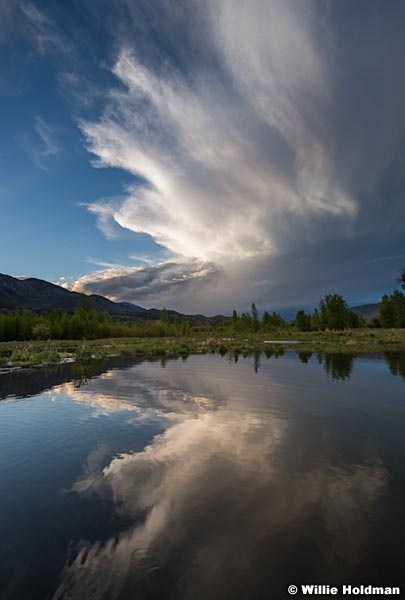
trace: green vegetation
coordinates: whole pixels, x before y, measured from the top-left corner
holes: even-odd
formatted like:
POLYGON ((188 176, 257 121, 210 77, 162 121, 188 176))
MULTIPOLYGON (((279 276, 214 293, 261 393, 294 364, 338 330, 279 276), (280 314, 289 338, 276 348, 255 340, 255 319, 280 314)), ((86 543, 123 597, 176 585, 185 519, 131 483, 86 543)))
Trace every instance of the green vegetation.
MULTIPOLYGON (((383 327, 396 328, 405 328, 405 297, 404 293, 398 290, 394 290, 392 294, 383 296, 379 311, 379 325, 383 327)), ((405 290, 405 270, 404 268, 398 281, 401 283, 401 287, 405 290)))
MULTIPOLYGON (((70 316, 59 308, 46 315, 40 315, 26 310, 12 314, 0 315, 0 365, 34 365, 57 362, 64 359, 83 361, 113 355, 166 358, 172 356, 185 357, 192 353, 217 352, 224 356, 230 354, 237 357, 241 353, 280 352, 286 348, 294 348, 304 356, 306 352, 345 353, 360 353, 382 351, 405 351, 405 295, 396 289, 391 295, 384 296, 381 304, 379 321, 368 324, 349 309, 343 297, 338 294, 328 294, 323 297, 312 315, 299 310, 294 321, 288 323, 278 314, 265 312, 261 318, 255 303, 251 304, 251 312, 238 313, 234 310, 231 318, 226 318, 215 325, 205 322, 190 322, 186 316, 176 319, 163 309, 159 320, 147 320, 143 322, 126 322, 114 321, 108 314, 96 311, 90 298, 84 297, 79 304, 74 315, 70 316)), ((405 269, 400 280, 405 290, 405 269)))
POLYGON ((266 311, 263 315, 263 319, 260 319, 255 303, 252 303, 251 310, 251 314, 245 312, 240 315, 234 310, 232 316, 231 323, 229 320, 221 322, 215 329, 225 332, 228 331, 235 334, 269 332, 282 328, 286 328, 287 324, 281 316, 275 312, 271 315, 266 311))
POLYGON ((263 333, 251 333, 226 337, 223 332, 208 333, 192 331, 188 336, 171 337, 111 338, 96 340, 46 340, 4 342, 0 343, 0 366, 20 366, 37 365, 67 359, 84 362, 95 359, 117 356, 140 358, 157 358, 163 360, 173 357, 185 358, 190 354, 215 352, 230 357, 246 356, 253 353, 280 354, 288 349, 297 351, 304 356, 310 352, 324 353, 357 354, 374 353, 388 351, 405 352, 405 330, 364 328, 336 331, 300 332, 291 326, 275 330, 270 335, 263 333))
POLYGON ((301 331, 323 331, 327 329, 332 330, 344 330, 350 328, 366 327, 366 323, 364 319, 349 309, 342 295, 336 294, 328 294, 320 300, 319 304, 312 315, 306 314, 302 309, 297 312, 295 323, 296 327, 301 331))
POLYGON ((0 341, 29 340, 45 340, 49 339, 60 340, 68 339, 72 340, 91 339, 99 339, 113 337, 174 337, 188 334, 190 330, 190 324, 184 315, 181 320, 170 322, 166 311, 162 311, 161 319, 144 323, 126 323, 114 320, 107 313, 96 311, 91 298, 84 296, 80 301, 74 315, 70 316, 59 308, 54 310, 48 315, 40 315, 30 311, 24 310, 11 314, 0 315, 0 341))
POLYGON ((405 295, 396 289, 391 295, 384 295, 380 306, 379 315, 380 326, 394 328, 405 328, 405 295))
POLYGON ((305 313, 304 310, 300 310, 297 312, 296 319, 296 325, 299 330, 304 332, 308 331, 312 331, 311 330, 313 326, 313 320, 310 315, 305 313))

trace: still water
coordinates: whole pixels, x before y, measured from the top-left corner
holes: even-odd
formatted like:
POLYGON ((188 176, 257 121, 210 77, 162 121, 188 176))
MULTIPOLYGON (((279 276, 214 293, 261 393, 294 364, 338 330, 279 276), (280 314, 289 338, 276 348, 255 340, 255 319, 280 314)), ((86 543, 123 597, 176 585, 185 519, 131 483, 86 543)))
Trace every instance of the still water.
POLYGON ((271 354, 246 357, 207 355, 163 363, 120 360, 84 367, 66 365, 58 369, 0 375, 0 600, 68 600, 200 600, 286 598, 288 584, 378 584, 405 587, 405 355, 395 354, 364 358, 288 353, 278 357, 271 354))

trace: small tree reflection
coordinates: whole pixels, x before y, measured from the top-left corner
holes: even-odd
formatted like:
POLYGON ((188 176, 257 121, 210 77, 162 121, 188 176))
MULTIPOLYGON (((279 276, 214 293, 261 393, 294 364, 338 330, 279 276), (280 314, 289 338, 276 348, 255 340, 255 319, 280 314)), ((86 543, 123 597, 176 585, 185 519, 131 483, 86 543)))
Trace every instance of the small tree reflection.
POLYGON ((313 353, 312 352, 304 351, 300 351, 302 352, 298 352, 299 360, 300 358, 301 363, 306 364, 308 363, 313 353))
POLYGON ((334 381, 344 381, 349 379, 352 371, 355 355, 343 353, 337 353, 335 354, 330 354, 318 355, 318 360, 320 356, 320 363, 323 362, 326 372, 331 376, 334 381))
POLYGON ((392 375, 401 376, 405 380, 405 352, 385 352, 385 359, 388 366, 392 375))

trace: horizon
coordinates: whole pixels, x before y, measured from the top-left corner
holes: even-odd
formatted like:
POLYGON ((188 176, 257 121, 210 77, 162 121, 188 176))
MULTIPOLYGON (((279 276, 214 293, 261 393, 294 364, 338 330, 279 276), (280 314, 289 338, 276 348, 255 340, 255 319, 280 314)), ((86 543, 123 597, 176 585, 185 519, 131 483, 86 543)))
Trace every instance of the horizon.
POLYGON ((2 270, 15 277, 39 278, 78 291, 149 308, 168 308, 182 313, 227 314, 248 310, 253 300, 260 309, 289 314, 295 309, 316 306, 320 296, 333 291, 343 295, 350 307, 379 302, 383 294, 391 292, 405 263, 404 142, 405 75, 401 64, 405 46, 401 25, 405 16, 405 5, 397 1, 383 6, 377 1, 352 3, 273 0, 242 3, 235 14, 231 0, 156 1, 130 0, 84 2, 73 0, 68 5, 44 0, 21 1, 5 0, 0 6, 1 196, 3 226, 1 240, 2 270))
MULTIPOLYGON (((323 294, 316 303, 309 304, 305 306, 297 305, 288 309, 269 307, 264 306, 262 307, 257 306, 253 299, 251 304, 236 312, 239 316, 243 313, 251 314, 253 304, 255 304, 260 318, 267 312, 270 314, 274 313, 278 314, 284 319, 288 321, 295 321, 297 310, 303 310, 311 314, 319 307, 319 303, 326 294, 323 294)), ((34 277, 24 276, 12 276, 0 272, 0 276, 11 277, 22 281, 31 280, 43 282, 58 286, 69 291, 73 291, 56 283, 34 277)), ((213 313, 209 314, 205 313, 189 312, 185 316, 195 316, 200 315, 210 318, 222 316, 229 319, 232 318, 232 313, 234 309, 228 313, 213 313)), ((379 302, 373 303, 354 305, 348 303, 348 308, 351 309, 363 308, 369 306, 379 305, 381 302, 381 298, 379 302)), ((151 306, 146 310, 155 310, 181 313, 170 307, 163 307, 151 306)), ((97 294, 86 294, 83 292, 74 292, 77 293, 82 293, 89 296, 101 296, 97 294)), ((133 302, 131 306, 136 306, 133 302)), ((144 307, 140 306, 143 311, 144 307)), ((124 300, 122 303, 126 303, 124 300)))

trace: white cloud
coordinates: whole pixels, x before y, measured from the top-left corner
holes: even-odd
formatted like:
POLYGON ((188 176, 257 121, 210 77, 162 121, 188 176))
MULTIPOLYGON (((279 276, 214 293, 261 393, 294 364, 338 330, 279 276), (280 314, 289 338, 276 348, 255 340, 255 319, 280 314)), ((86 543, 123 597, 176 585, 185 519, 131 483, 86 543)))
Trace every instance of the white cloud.
POLYGON ((13 22, 14 18, 14 13, 15 7, 12 0, 3 0, 0 4, 0 43, 2 43, 8 39, 10 32, 11 26, 13 22))
MULTIPOLYGON (((338 256, 333 261, 325 249, 329 243, 339 240, 342 246, 360 238, 360 246, 377 231, 381 236, 394 229, 398 235, 403 210, 396 201, 387 212, 378 186, 398 146, 398 131, 379 124, 378 113, 386 102, 371 75, 369 84, 377 89, 364 105, 364 118, 360 120, 357 100, 365 95, 357 74, 364 71, 364 56, 351 64, 352 55, 346 49, 359 32, 344 29, 330 10, 308 0, 299 3, 288 0, 254 0, 236 5, 230 0, 206 0, 193 15, 180 2, 165 8, 174 17, 160 20, 161 37, 178 35, 171 51, 191 44, 185 29, 195 32, 189 62, 170 59, 167 54, 158 62, 159 51, 140 53, 137 48, 146 46, 125 37, 113 69, 118 84, 106 97, 104 111, 99 120, 80 122, 96 166, 118 167, 134 174, 134 181, 114 203, 100 201, 89 206, 107 237, 113 234, 113 225, 148 234, 185 268, 193 261, 218 265, 218 270, 227 275, 225 284, 212 289, 212 277, 198 299, 217 304, 217 310, 230 310, 237 297, 242 304, 253 293, 245 287, 268 280, 270 286, 261 285, 263 296, 273 291, 273 284, 283 279, 280 267, 289 269, 306 247, 309 267, 316 252, 333 265, 320 263, 317 288, 312 290, 315 302, 333 270, 339 271, 338 256), (379 140, 370 139, 370 126, 379 131, 379 140), (369 155, 372 168, 366 168, 369 155)), ((196 297, 179 287, 170 298, 190 311, 196 297)), ((386 101, 390 120, 399 115, 399 99, 386 101)), ((362 21, 362 37, 372 39, 370 20, 362 21)), ((387 70, 387 87, 396 85, 398 74, 387 70)), ((101 278, 97 273, 78 283, 82 288, 101 278)), ((153 301, 155 290, 144 288, 140 297, 153 301)), ((104 281, 116 275, 113 271, 102 275, 104 281)), ((138 286, 134 286, 132 300, 137 301, 138 286)), ((399 85, 399 97, 405 99, 403 85, 399 85)), ((284 288, 281 304, 288 301, 284 288)), ((352 285, 357 286, 357 275, 352 278, 352 285)))
POLYGON ((35 124, 35 130, 41 142, 41 147, 40 152, 43 157, 54 156, 60 153, 61 149, 55 138, 54 132, 48 124, 40 117, 36 117, 35 124))
POLYGON ((62 149, 57 140, 54 128, 49 125, 42 117, 38 116, 35 119, 34 132, 36 133, 33 135, 26 134, 20 138, 20 144, 24 150, 35 164, 42 169, 47 170, 49 165, 49 159, 58 155, 61 153, 62 149))
MULTIPOLYGON (((222 275, 220 267, 213 263, 190 259, 189 261, 160 263, 150 266, 122 267, 117 266, 103 270, 81 277, 69 287, 74 291, 92 294, 102 294, 117 302, 122 301, 134 302, 139 300, 154 305, 159 308, 172 306, 176 297, 181 308, 181 295, 192 296, 197 294, 209 284, 213 287, 222 275)), ((195 306, 200 305, 197 301, 195 306)))
POLYGON ((36 47, 38 52, 43 55, 48 51, 55 51, 59 53, 66 53, 72 49, 70 43, 57 29, 52 21, 44 12, 40 11, 34 3, 17 0, 16 5, 19 9, 19 17, 21 28, 25 35, 33 42, 36 47))
MULTIPOLYGON (((134 520, 134 524, 116 538, 82 545, 74 561, 67 561, 60 586, 53 598, 104 598, 107 594, 117 598, 123 589, 130 589, 135 598, 139 587, 150 581, 149 576, 160 579, 160 572, 147 567, 158 565, 166 572, 173 567, 172 558, 181 565, 181 587, 171 596, 180 598, 191 597, 184 590, 199 590, 201 597, 224 598, 223 589, 230 590, 229 568, 245 581, 254 597, 254 567, 263 555, 274 573, 284 573, 285 557, 279 546, 281 538, 288 545, 290 564, 302 564, 302 547, 294 543, 298 536, 304 543, 328 543, 334 552, 321 560, 343 555, 355 566, 365 561, 364 553, 371 532, 369 515, 388 484, 386 469, 377 454, 369 461, 344 465, 334 460, 341 433, 330 423, 325 425, 324 436, 314 436, 314 419, 292 419, 302 404, 302 393, 297 395, 288 366, 260 371, 257 376, 266 395, 251 398, 252 365, 245 363, 227 377, 220 363, 210 364, 210 378, 194 364, 189 367, 190 380, 173 362, 162 371, 156 364, 144 363, 119 376, 120 386, 115 372, 101 380, 92 380, 83 394, 87 400, 110 410, 122 408, 116 397, 118 388, 124 401, 168 415, 164 431, 140 451, 116 455, 103 469, 99 447, 89 455, 82 474, 72 487, 80 495, 94 494, 112 499, 117 511, 134 520), (318 517, 318 530, 314 539, 313 526, 314 514, 318 517), (268 408, 268 397, 273 398, 273 411, 268 408)), ((365 441, 360 437, 353 442, 352 455, 363 458, 365 441)), ((312 395, 308 392, 307 416, 312 414, 312 395)), ((269 573, 264 571, 263 576, 268 581, 269 573)))
MULTIPOLYGON (((252 60, 232 73, 235 85, 243 90, 243 97, 204 75, 197 75, 191 85, 178 72, 170 69, 159 76, 142 65, 130 50, 124 48, 114 68, 115 75, 126 87, 125 91, 112 93, 104 116, 99 122, 81 124, 91 151, 98 157, 99 165, 120 167, 144 179, 145 183, 129 187, 121 205, 111 214, 118 224, 129 229, 148 233, 160 244, 180 255, 208 260, 222 260, 274 253, 277 249, 277 223, 280 213, 307 215, 322 213, 355 215, 355 205, 333 179, 333 165, 322 139, 309 130, 309 125, 293 106, 284 90, 286 81, 278 76, 279 64, 260 73, 253 60, 261 50, 254 51, 252 60), (279 144, 282 151, 290 153, 291 165, 280 165, 279 144), (248 85, 241 74, 257 71, 256 81, 248 85), (267 138, 277 140, 270 154, 264 148, 267 138), (257 134, 260 127, 266 129, 263 137, 257 134), (241 121, 242 113, 248 122, 241 121)), ((310 86, 319 86, 318 94, 322 95, 322 70, 318 64, 314 76, 308 68, 309 81, 295 92, 301 97, 309 94, 310 86)), ((245 31, 246 46, 252 45, 255 36, 245 31)), ((232 31, 237 40, 241 38, 237 31, 232 31)))

